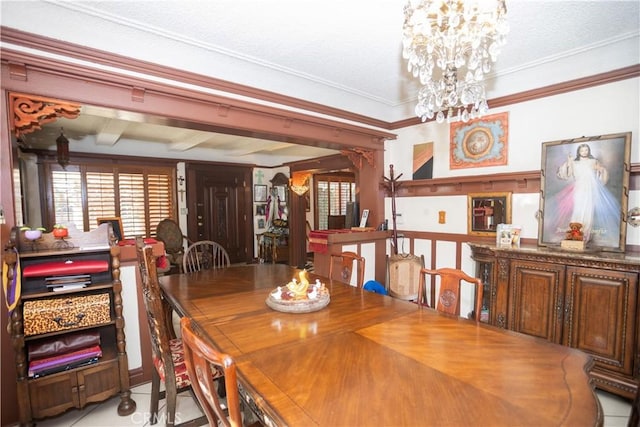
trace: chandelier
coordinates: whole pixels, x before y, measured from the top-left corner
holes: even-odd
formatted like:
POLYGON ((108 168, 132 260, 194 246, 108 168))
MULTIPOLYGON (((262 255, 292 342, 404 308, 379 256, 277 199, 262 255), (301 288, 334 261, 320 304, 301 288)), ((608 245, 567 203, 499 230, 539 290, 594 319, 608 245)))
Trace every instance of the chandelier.
POLYGON ((484 86, 484 77, 491 69, 491 64, 495 62, 509 30, 505 0, 409 0, 404 9, 405 18, 403 28, 403 56, 408 62, 408 70, 419 79, 422 86, 418 93, 418 102, 415 109, 416 114, 423 122, 435 116, 438 123, 457 119, 465 122, 486 113, 488 109, 484 86))

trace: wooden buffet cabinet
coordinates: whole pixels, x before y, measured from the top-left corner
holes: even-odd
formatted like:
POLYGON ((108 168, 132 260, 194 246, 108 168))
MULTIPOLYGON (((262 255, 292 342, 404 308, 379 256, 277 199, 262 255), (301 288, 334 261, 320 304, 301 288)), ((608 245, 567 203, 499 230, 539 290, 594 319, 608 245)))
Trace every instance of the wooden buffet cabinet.
POLYGON ((137 406, 131 397, 126 349, 120 275, 119 246, 113 246, 99 249, 81 250, 74 248, 45 248, 36 250, 19 250, 22 245, 14 241, 5 251, 4 258, 8 266, 7 277, 11 283, 17 274, 19 278, 14 308, 10 313, 8 329, 14 350, 17 379, 17 393, 20 425, 32 425, 35 420, 59 414, 71 408, 82 408, 89 403, 102 401, 119 394, 118 414, 122 416, 131 415, 137 406), (45 346, 49 353, 48 357, 60 355, 60 349, 67 345, 72 335, 83 337, 92 336, 99 344, 101 356, 87 364, 71 364, 65 367, 59 366, 44 374, 34 375, 30 366, 31 357, 37 346, 45 346), (83 261, 105 266, 101 273, 90 273, 91 284, 83 288, 53 292, 47 288, 45 277, 27 276, 27 268, 52 268, 61 264, 75 263, 84 266, 83 261))
POLYGON ((593 356, 595 362, 591 375, 597 387, 628 398, 635 396, 640 378, 640 347, 639 292, 640 256, 612 253, 571 252, 541 247, 499 248, 494 246, 470 243, 473 258, 476 262, 476 274, 485 284, 486 305, 489 309, 489 323, 507 329, 546 339, 552 342, 579 349, 593 356))

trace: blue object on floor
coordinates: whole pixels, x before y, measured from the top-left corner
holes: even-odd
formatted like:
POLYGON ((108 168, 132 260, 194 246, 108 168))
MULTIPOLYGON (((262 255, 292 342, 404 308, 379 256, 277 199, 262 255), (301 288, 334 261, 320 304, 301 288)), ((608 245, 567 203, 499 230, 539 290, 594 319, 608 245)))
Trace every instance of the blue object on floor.
POLYGON ((384 295, 388 295, 388 293, 386 289, 385 290, 385 286, 374 280, 369 280, 363 285, 363 289, 369 291, 380 294, 384 295))

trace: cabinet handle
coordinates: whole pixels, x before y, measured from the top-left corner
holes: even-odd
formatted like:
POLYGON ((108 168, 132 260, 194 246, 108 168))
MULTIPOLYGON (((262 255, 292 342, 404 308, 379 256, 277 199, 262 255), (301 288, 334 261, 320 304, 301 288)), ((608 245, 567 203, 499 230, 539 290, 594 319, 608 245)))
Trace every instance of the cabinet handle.
POLYGON ((560 298, 557 302, 556 309, 557 313, 557 317, 558 321, 560 321, 562 320, 563 308, 564 302, 562 298, 560 298))
POLYGON ((79 313, 76 315, 77 321, 73 322, 75 321, 64 322, 62 317, 57 317, 53 319, 59 326, 64 327, 69 327, 79 325, 82 320, 85 316, 85 314, 83 313, 79 313))
POLYGON ((569 299, 565 305, 564 314, 564 320, 566 324, 569 324, 570 320, 571 303, 569 299))

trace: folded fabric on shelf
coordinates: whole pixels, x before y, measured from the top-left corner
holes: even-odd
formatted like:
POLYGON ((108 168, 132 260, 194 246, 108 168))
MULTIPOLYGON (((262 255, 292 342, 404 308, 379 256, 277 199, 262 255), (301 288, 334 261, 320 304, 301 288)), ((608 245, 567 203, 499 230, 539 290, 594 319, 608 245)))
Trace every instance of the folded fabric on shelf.
POLYGON ((41 359, 32 360, 29 365, 28 375, 31 377, 40 376, 46 373, 51 373, 69 369, 83 363, 96 359, 102 356, 102 351, 99 345, 89 347, 71 352, 58 355, 41 359))

